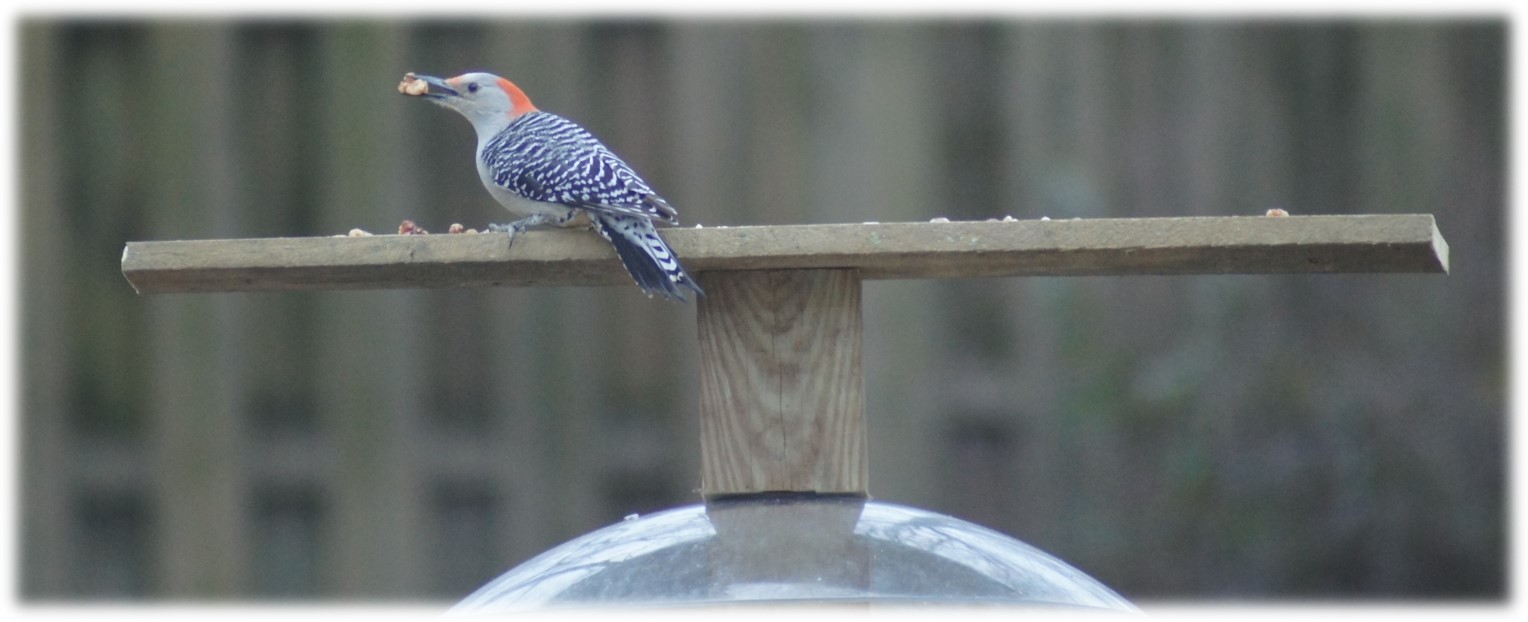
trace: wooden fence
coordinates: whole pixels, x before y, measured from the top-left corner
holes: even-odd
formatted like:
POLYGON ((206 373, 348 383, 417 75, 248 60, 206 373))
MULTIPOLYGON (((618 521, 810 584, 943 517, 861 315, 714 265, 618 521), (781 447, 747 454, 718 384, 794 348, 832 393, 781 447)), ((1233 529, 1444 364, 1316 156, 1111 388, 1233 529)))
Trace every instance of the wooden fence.
POLYGON ((869 460, 877 497, 954 514, 1010 533, 1066 559, 1130 597, 1504 594, 1502 269, 1505 27, 1504 22, 986 22, 440 21, 27 21, 20 26, 23 75, 20 129, 22 597, 453 599, 530 555, 626 515, 698 500, 697 355, 690 308, 646 300, 627 287, 137 296, 119 271, 126 241, 334 235, 358 227, 382 233, 408 217, 433 230, 502 220, 469 166, 471 131, 461 119, 392 91, 401 73, 490 69, 515 79, 542 107, 586 123, 672 199, 687 226, 1035 218, 1257 215, 1278 206, 1298 215, 1433 213, 1455 247, 1453 276, 1033 278, 868 283, 863 290, 869 460))

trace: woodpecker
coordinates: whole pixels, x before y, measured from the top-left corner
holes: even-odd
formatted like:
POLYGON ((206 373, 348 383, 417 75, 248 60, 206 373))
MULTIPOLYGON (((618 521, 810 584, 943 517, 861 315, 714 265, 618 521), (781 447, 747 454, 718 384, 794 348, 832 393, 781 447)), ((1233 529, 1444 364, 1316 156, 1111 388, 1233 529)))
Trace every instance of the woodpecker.
POLYGON ((471 122, 477 135, 476 166, 482 183, 495 200, 521 219, 510 223, 489 225, 489 229, 514 236, 530 226, 591 227, 612 244, 634 282, 650 297, 655 293, 684 302, 684 289, 705 294, 679 263, 678 257, 658 233, 653 220, 677 225, 677 211, 629 166, 583 127, 561 116, 538 110, 521 89, 507 79, 486 73, 469 73, 447 79, 408 73, 398 87, 403 94, 421 97, 462 114, 471 122))

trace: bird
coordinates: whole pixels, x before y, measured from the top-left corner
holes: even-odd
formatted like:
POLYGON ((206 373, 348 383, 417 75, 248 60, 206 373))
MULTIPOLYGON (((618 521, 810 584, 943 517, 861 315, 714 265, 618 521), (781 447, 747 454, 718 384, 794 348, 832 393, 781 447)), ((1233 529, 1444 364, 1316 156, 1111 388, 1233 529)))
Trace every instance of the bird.
POLYGON ((402 94, 419 97, 460 113, 473 125, 477 139, 475 159, 479 177, 491 196, 519 219, 509 223, 488 225, 491 231, 509 233, 511 245, 515 235, 532 226, 589 227, 611 243, 627 272, 649 298, 655 294, 683 302, 687 290, 703 297, 703 290, 684 269, 674 251, 660 235, 654 223, 678 224, 677 210, 645 181, 636 171, 584 127, 560 115, 539 110, 515 83, 491 73, 472 72, 446 79, 409 72, 398 87, 402 94))

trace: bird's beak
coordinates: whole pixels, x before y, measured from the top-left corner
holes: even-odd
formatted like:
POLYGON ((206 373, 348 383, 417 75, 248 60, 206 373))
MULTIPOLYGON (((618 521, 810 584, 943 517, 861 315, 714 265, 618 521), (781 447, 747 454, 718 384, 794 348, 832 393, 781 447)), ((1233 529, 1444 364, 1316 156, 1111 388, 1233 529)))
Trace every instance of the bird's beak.
POLYGON ((423 97, 437 101, 460 96, 460 93, 453 88, 444 80, 437 77, 407 73, 399 86, 399 92, 406 95, 423 97))

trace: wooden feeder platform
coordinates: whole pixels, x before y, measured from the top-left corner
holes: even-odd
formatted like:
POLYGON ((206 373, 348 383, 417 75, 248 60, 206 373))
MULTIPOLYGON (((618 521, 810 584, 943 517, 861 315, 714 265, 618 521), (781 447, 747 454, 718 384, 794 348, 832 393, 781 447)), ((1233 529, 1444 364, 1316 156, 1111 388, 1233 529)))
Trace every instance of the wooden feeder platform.
MULTIPOLYGON (((697 324, 700 338, 702 491, 705 498, 771 492, 868 495, 862 364, 861 284, 864 279, 961 278, 976 277, 1314 273, 1448 273, 1448 249, 1430 214, 1041 220, 680 228, 664 229, 663 235, 708 294, 698 301, 697 324)), ((128 242, 121 271, 141 294, 250 291, 565 285, 632 285, 609 245, 587 231, 535 230, 519 234, 511 248, 502 233, 128 242)))

